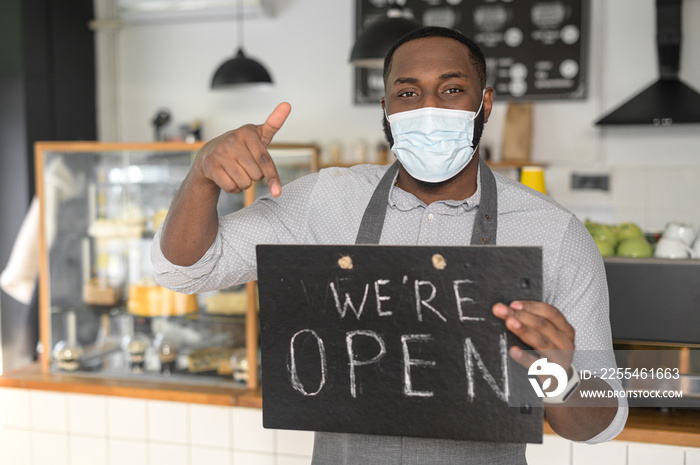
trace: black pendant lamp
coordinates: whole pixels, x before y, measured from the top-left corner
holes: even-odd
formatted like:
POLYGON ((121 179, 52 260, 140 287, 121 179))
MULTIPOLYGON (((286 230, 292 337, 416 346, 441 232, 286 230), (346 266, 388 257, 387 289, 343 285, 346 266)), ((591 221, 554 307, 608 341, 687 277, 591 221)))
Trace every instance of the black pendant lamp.
POLYGON ((406 10, 393 6, 387 10, 387 16, 378 20, 371 24, 358 35, 350 56, 350 62, 358 67, 382 69, 384 57, 395 42, 404 35, 422 26, 413 19, 413 15, 406 10))
POLYGON ((238 25, 239 47, 235 57, 224 62, 220 65, 214 74, 211 84, 211 89, 220 89, 233 88, 253 84, 271 85, 273 81, 268 71, 262 64, 255 60, 246 56, 243 51, 243 11, 241 7, 241 0, 238 0, 238 25))

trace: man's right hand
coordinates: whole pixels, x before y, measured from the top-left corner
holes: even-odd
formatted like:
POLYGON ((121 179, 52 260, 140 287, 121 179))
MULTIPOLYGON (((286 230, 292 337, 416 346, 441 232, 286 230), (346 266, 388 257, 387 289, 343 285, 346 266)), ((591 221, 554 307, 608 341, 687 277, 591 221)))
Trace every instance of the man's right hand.
POLYGON ((202 147, 193 165, 174 198, 165 221, 161 227, 162 233, 160 243, 162 253, 173 264, 184 266, 192 265, 200 259, 215 240, 218 229, 217 203, 221 190, 231 193, 238 193, 250 187, 254 181, 266 179, 273 197, 281 194, 281 185, 278 173, 267 148, 277 132, 282 126, 291 111, 291 105, 281 102, 262 125, 246 125, 222 135, 210 141, 202 147))
POLYGON ((273 138, 285 122, 291 111, 290 103, 283 102, 278 105, 263 124, 257 125, 249 124, 228 132, 210 141, 202 147, 198 156, 196 169, 225 192, 232 193, 238 193, 248 188, 256 181, 266 179, 272 195, 278 197, 281 193, 281 183, 274 163, 267 149, 273 138))

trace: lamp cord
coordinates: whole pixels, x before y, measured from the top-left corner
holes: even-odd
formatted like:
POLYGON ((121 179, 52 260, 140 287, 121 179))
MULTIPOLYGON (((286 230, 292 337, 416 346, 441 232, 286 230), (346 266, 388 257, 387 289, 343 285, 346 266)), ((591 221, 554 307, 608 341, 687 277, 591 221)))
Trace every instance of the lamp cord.
POLYGON ((244 30, 243 22, 244 24, 243 15, 243 0, 238 0, 237 5, 238 3, 238 35, 239 49, 242 50, 244 43, 244 30))

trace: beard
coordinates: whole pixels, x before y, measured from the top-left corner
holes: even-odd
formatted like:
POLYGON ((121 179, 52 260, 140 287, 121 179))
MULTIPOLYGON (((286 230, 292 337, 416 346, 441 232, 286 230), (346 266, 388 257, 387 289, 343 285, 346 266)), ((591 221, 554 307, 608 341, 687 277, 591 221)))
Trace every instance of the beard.
MULTIPOLYGON (((472 147, 476 148, 480 141, 485 125, 485 116, 482 108, 474 121, 474 136, 473 138, 472 147)), ((390 148, 394 146, 394 142, 389 123, 384 112, 382 112, 382 125, 385 138, 388 143, 390 148)), ((435 183, 418 180, 414 178, 417 183, 421 186, 421 188, 427 191, 431 191, 436 189, 451 181, 454 177, 447 180, 435 183)))

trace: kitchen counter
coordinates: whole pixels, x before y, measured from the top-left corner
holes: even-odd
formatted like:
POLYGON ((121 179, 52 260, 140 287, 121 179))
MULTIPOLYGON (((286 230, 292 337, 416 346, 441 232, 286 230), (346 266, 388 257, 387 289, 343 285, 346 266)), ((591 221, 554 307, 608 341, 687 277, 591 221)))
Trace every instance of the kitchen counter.
POLYGON ((252 395, 253 391, 244 386, 239 388, 225 385, 176 384, 171 382, 146 382, 131 378, 123 379, 79 376, 63 373, 42 373, 41 366, 37 363, 21 369, 7 373, 0 377, 0 387, 11 387, 40 390, 125 397, 227 406, 237 406, 239 397, 246 398, 252 395))
MULTIPOLYGON (((72 393, 102 395, 214 405, 256 408, 262 408, 261 389, 252 390, 244 387, 219 386, 157 382, 144 383, 137 380, 90 378, 61 373, 43 373, 38 363, 25 368, 4 374, 0 379, 0 387, 18 388, 72 393)), ((625 429, 616 439, 623 441, 697 447, 700 442, 700 410, 679 410, 665 413, 655 409, 632 408, 625 429)), ((545 421, 544 433, 555 434, 545 421)))

